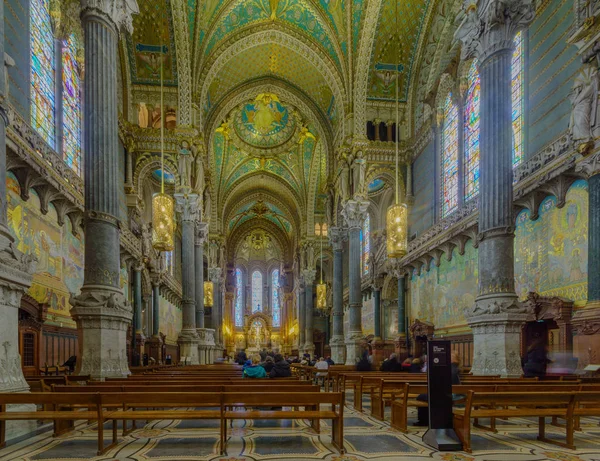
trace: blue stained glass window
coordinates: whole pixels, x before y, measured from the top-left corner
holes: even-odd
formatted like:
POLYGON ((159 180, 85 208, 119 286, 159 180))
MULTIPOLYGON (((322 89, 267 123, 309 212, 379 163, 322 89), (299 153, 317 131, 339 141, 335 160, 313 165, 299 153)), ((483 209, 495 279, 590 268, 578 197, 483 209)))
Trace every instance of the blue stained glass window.
POLYGON ((262 273, 257 270, 252 273, 252 311, 253 313, 262 311, 263 303, 263 288, 262 273))
POLYGON ((30 8, 31 14, 30 18, 31 34, 30 42, 31 46, 31 125, 52 148, 56 148, 55 127, 55 55, 54 40, 49 9, 51 0, 31 0, 30 8))
POLYGON ((445 101, 443 112, 442 141, 442 217, 446 217, 456 209, 458 205, 458 127, 458 111, 457 107, 452 100, 452 95, 450 92, 445 101))
POLYGON ((363 261, 363 275, 368 275, 369 273, 370 244, 370 217, 367 213, 367 216, 363 224, 363 227, 361 235, 362 239, 363 261))
POLYGON ((62 44, 62 84, 63 116, 63 158, 69 167, 79 174, 81 173, 81 82, 79 65, 76 60, 76 49, 73 35, 68 40, 64 40, 62 44))
POLYGON ((169 251, 164 253, 165 257, 165 263, 166 269, 169 274, 173 275, 174 271, 173 257, 174 253, 173 251, 169 251))
POLYGON ((514 40, 515 46, 512 59, 512 114, 513 136, 514 141, 513 148, 513 167, 515 167, 523 161, 524 155, 524 141, 523 137, 524 117, 524 78, 525 74, 524 63, 524 53, 523 32, 518 32, 514 40))
POLYGON ((469 200, 478 194, 479 190, 479 179, 480 139, 480 80, 475 60, 468 73, 468 87, 465 104, 465 135, 464 139, 465 145, 464 167, 466 176, 465 181, 465 200, 469 200))
POLYGON ((236 288, 235 311, 235 326, 239 327, 243 326, 243 284, 242 273, 241 269, 237 268, 235 272, 236 288))
POLYGON ((273 327, 280 327, 281 323, 281 314, 280 293, 279 270, 277 269, 272 272, 272 309, 273 327))

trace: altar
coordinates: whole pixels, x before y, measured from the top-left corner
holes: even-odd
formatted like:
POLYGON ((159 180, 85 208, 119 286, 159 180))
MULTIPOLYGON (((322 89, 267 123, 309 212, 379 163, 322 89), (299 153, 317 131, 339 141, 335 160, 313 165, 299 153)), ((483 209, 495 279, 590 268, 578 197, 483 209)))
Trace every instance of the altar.
POLYGON ((271 348, 271 329, 270 318, 262 313, 256 313, 246 318, 245 327, 246 351, 249 356, 262 350, 271 348))

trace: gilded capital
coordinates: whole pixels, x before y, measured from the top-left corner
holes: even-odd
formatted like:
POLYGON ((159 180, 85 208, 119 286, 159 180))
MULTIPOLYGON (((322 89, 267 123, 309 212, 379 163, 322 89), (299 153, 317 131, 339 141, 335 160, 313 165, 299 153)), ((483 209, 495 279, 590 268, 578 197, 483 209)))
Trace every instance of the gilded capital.
POLYGON ((82 19, 89 15, 99 15, 113 23, 117 31, 124 30, 131 34, 133 30, 132 15, 140 13, 137 0, 80 0, 81 8, 81 15, 82 19))

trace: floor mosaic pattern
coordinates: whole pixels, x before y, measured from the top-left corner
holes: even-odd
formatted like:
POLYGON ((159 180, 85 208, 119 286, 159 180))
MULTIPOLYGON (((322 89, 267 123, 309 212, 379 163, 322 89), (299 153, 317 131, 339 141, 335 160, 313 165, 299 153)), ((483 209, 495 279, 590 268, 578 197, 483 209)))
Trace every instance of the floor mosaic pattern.
MULTIPOLYGON (((498 420, 498 434, 474 429, 472 439, 474 452, 470 455, 463 452, 443 453, 436 452, 422 442, 423 428, 411 427, 408 434, 403 434, 390 428, 388 423, 378 421, 368 416, 369 406, 367 401, 364 414, 345 407, 345 445, 347 453, 341 456, 331 444, 330 425, 323 421, 320 434, 316 434, 305 421, 236 421, 230 430, 226 455, 218 455, 219 424, 208 421, 154 421, 125 437, 119 436, 120 444, 102 457, 96 456, 96 436, 95 425, 80 425, 77 431, 59 438, 49 437, 47 433, 10 445, 0 452, 0 461, 24 461, 37 460, 60 461, 98 460, 109 461, 123 460, 142 461, 204 460, 209 461, 266 461, 291 460, 361 461, 422 460, 459 461, 539 461, 543 460, 570 461, 600 461, 600 420, 591 418, 582 420, 584 431, 576 433, 576 451, 556 447, 536 440, 537 422, 529 419, 498 420)), ((549 436, 564 441, 564 430, 547 425, 549 436)), ((111 434, 108 430, 105 435, 107 445, 111 434)), ((415 412, 410 422, 416 419, 415 412)))

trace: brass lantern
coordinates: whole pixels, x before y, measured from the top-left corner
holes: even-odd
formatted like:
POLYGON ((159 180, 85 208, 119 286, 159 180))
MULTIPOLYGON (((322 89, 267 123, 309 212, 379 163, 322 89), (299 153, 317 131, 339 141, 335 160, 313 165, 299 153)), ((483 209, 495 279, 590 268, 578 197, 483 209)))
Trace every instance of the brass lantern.
POLYGON ((164 251, 166 252, 174 250, 174 199, 169 195, 162 193, 158 193, 153 195, 152 204, 152 221, 153 225, 152 232, 152 244, 155 249, 160 252, 164 251))
POLYGON ((406 204, 402 203, 398 204, 395 204, 389 207, 387 213, 387 255, 391 258, 400 258, 406 255, 408 243, 407 240, 408 210, 406 204))
POLYGON ((317 291, 316 289, 317 297, 317 302, 316 304, 318 309, 323 309, 323 310, 327 308, 327 291, 326 284, 322 282, 318 284, 317 285, 317 291))
POLYGON ((210 281, 205 281, 204 284, 204 306, 207 307, 212 307, 213 305, 213 283, 210 281))

